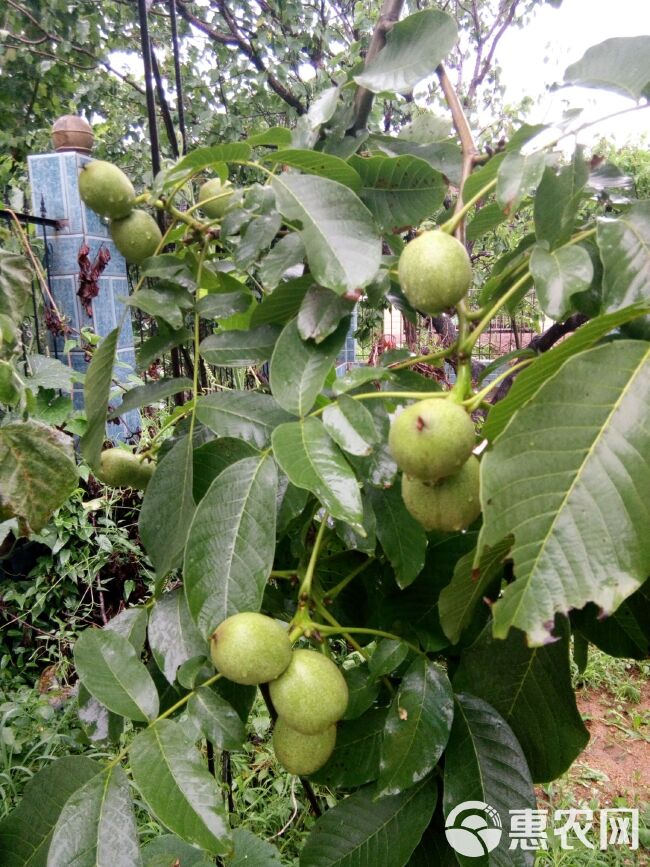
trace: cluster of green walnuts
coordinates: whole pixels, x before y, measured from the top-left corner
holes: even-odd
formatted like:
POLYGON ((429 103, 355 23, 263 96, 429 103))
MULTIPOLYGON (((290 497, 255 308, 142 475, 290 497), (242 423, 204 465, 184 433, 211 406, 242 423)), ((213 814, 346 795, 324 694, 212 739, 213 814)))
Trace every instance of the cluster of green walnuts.
MULTIPOLYGON (((97 214, 110 219, 110 235, 119 251, 129 263, 138 264, 155 254, 162 240, 162 235, 157 222, 149 213, 135 207, 136 197, 132 182, 122 170, 110 163, 100 160, 93 160, 82 167, 79 177, 79 190, 82 201, 97 214)), ((199 203, 206 216, 211 219, 217 219, 223 216, 234 191, 228 181, 223 184, 218 177, 204 183, 199 191, 199 203)))
POLYGON ((346 711, 348 700, 347 684, 338 667, 329 657, 315 650, 293 649, 287 629, 271 617, 253 612, 244 612, 233 615, 222 622, 211 637, 211 657, 216 669, 228 679, 236 683, 248 685, 269 684, 270 697, 277 715, 273 732, 273 746, 277 759, 291 773, 305 776, 313 773, 325 764, 334 750, 338 722, 346 711))
MULTIPOLYGON (((403 410, 392 423, 389 438, 389 447, 398 466, 402 471, 402 495, 406 508, 427 531, 457 532, 466 528, 480 515, 479 480, 479 461, 472 453, 476 444, 475 429, 470 415, 457 399, 459 395, 453 390, 448 394, 421 400, 403 410)), ((400 257, 398 268, 399 280, 405 295, 416 309, 433 315, 458 304, 466 294, 472 281, 471 263, 463 245, 448 233, 438 230, 423 232, 406 246, 400 257)))

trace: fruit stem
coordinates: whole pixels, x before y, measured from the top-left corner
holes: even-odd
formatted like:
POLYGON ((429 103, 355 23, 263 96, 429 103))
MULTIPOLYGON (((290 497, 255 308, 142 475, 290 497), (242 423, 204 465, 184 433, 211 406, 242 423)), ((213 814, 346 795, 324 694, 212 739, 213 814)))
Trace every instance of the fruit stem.
POLYGON ((494 188, 496 187, 497 179, 495 178, 483 187, 467 202, 463 204, 462 208, 447 221, 440 226, 440 230, 451 235, 464 218, 470 209, 481 199, 494 188))
POLYGON ((472 393, 471 358, 471 354, 463 350, 469 334, 468 307, 463 299, 457 304, 458 326, 458 347, 456 381, 451 392, 451 400, 462 404, 472 393))
POLYGON ((497 386, 504 380, 516 372, 530 365, 536 358, 527 358, 508 368, 500 374, 485 387, 470 398, 463 402, 469 412, 472 412, 479 408, 487 394, 497 386))

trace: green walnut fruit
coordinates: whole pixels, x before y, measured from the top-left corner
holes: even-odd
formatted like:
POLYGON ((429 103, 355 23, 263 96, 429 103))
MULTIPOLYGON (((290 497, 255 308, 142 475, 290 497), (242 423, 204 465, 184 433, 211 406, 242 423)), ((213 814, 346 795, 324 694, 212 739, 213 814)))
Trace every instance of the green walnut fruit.
POLYGON ((135 193, 132 183, 122 170, 108 162, 95 160, 83 165, 79 175, 79 190, 82 201, 97 214, 114 219, 123 219, 132 211, 135 198, 135 193))
POLYGON ((475 430, 470 415, 462 406, 448 399, 438 398, 429 398, 413 404, 402 411, 392 423, 389 435, 389 447, 395 461, 405 474, 418 479, 433 482, 456 473, 468 459, 475 445, 475 430))
POLYGON ((398 276, 402 290, 414 308, 428 314, 437 314, 455 305, 465 296, 472 282, 472 271, 470 259, 464 246, 454 237, 439 230, 425 231, 407 244, 400 257, 398 265, 398 276))
POLYGON ((214 219, 221 218, 224 214, 230 201, 233 191, 231 184, 227 180, 223 185, 219 178, 214 178, 204 183, 199 190, 199 202, 203 211, 209 219, 214 219))
POLYGON ((315 734, 307 735, 291 728, 283 717, 278 717, 273 731, 273 748, 277 759, 289 773, 300 775, 308 775, 315 772, 325 764, 334 750, 337 732, 336 725, 332 725, 323 731, 315 734))
POLYGON ((314 734, 325 731, 344 715, 348 701, 348 690, 346 682, 338 667, 327 657, 315 651, 299 650, 293 652, 291 662, 284 673, 270 684, 270 693, 273 704, 277 712, 290 727, 303 734, 314 734))
POLYGON ((210 644, 212 661, 218 671, 228 679, 238 684, 255 685, 274 680, 286 670, 292 660, 292 648, 287 629, 270 617, 254 612, 243 612, 231 616, 222 622, 212 635, 210 644))
POLYGON ((403 475, 402 481, 402 497, 407 510, 427 531, 457 532, 470 526, 481 512, 480 498, 479 463, 473 454, 458 472, 435 483, 429 483, 403 475))
POLYGON ((622 335, 628 338, 650 341, 650 315, 645 315, 636 318, 620 326, 620 331, 622 335))
POLYGON ((101 452, 100 463, 100 468, 97 474, 98 478, 107 485, 118 488, 129 488, 144 490, 151 478, 155 469, 155 464, 148 461, 143 461, 131 452, 120 448, 111 448, 101 452))
POLYGON ((129 263, 138 264, 156 253, 162 239, 162 235, 157 223, 152 216, 141 210, 133 210, 127 218, 119 220, 113 220, 110 225, 110 235, 119 251, 129 263))

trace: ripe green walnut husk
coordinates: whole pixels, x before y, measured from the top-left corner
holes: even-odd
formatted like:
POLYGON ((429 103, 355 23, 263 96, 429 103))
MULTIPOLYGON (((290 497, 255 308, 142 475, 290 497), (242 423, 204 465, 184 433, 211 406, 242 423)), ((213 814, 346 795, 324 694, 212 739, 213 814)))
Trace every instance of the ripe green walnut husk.
POLYGON ((348 690, 346 682, 338 667, 327 657, 315 651, 299 650, 293 652, 289 666, 281 676, 270 684, 270 693, 273 704, 277 712, 290 727, 303 734, 315 734, 326 730, 344 715, 348 701, 348 690))
POLYGON ((475 445, 475 435, 474 426, 470 416, 462 406, 448 399, 440 398, 430 398, 418 402, 404 409, 393 421, 389 435, 389 448, 400 469, 409 476, 422 480, 433 482, 458 472, 469 457, 475 445))
POLYGON ((325 764, 334 750, 336 739, 336 725, 332 725, 323 731, 310 735, 299 732, 289 726, 282 716, 277 718, 273 734, 273 746, 276 757, 286 770, 293 774, 300 775, 308 775, 315 772, 325 764))
POLYGON ((413 307, 425 313, 436 314, 456 305, 466 294, 472 282, 472 272, 470 259, 464 246, 454 237, 439 230, 425 231, 407 244, 400 257, 398 265, 398 276, 402 290, 413 307))
POLYGON ((133 208, 135 197, 135 192, 132 184, 128 177, 117 167, 107 162, 99 160, 95 160, 84 165, 79 173, 79 190, 81 198, 86 205, 99 215, 116 219, 121 219, 127 217, 133 208))
POLYGON ((162 239, 162 235, 157 223, 152 216, 142 210, 133 210, 129 216, 124 219, 112 221, 110 225, 110 234, 117 248, 127 261, 134 264, 139 264, 149 257, 154 255, 162 239))
POLYGON ((215 178, 208 181, 202 185, 199 191, 199 202, 203 211, 208 218, 213 219, 217 219, 223 216, 227 208, 233 193, 231 184, 227 181, 223 184, 219 178, 215 178), (205 201, 211 199, 213 201, 205 201))
POLYGON ((111 448, 102 452, 100 458, 100 468, 97 474, 98 478, 107 485, 118 488, 129 488, 144 490, 151 478, 155 469, 155 464, 151 462, 142 460, 136 455, 124 449, 116 448, 111 448))
POLYGON ((231 616, 222 622, 212 635, 210 643, 212 661, 218 671, 228 679, 236 683, 248 685, 255 685, 273 680, 281 675, 288 667, 292 658, 292 649, 287 629, 271 618, 255 612, 243 612, 231 616))
POLYGON ((436 483, 428 483, 404 475, 402 479, 402 497, 407 510, 427 531, 457 532, 470 526, 481 512, 480 500, 479 461, 472 455, 459 472, 436 483))

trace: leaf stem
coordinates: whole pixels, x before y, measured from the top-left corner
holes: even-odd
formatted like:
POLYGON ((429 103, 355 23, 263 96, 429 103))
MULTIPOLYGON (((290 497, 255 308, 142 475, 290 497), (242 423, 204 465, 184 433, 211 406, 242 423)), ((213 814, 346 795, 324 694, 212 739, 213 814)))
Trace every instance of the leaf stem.
MULTIPOLYGON (((190 442, 192 442, 195 424, 197 401, 198 403, 200 356, 199 348, 200 342, 200 319, 198 310, 195 306, 194 317, 194 355, 192 392, 193 396, 189 434, 190 442)), ((204 240, 199 257, 198 261, 196 283, 199 290, 202 276, 202 272, 207 251, 207 241, 204 240)))
POLYGON ((343 579, 329 591, 325 593, 325 598, 331 601, 335 599, 345 588, 353 580, 367 568, 370 563, 374 562, 375 558, 374 556, 370 556, 366 561, 353 570, 343 579))
MULTIPOLYGON (((170 716, 186 704, 199 688, 204 687, 209 687, 223 677, 222 673, 217 673, 190 691, 177 702, 149 723, 145 730, 150 729, 160 721, 170 716)), ((120 753, 110 761, 104 769, 104 771, 109 770, 120 762, 128 754, 133 742, 120 751, 120 753)))
POLYGON ((323 635, 356 633, 357 634, 366 634, 398 641, 405 645, 414 652, 428 660, 427 654, 415 645, 404 639, 400 636, 386 631, 360 627, 346 627, 339 625, 328 626, 323 624, 314 623, 311 625, 323 635))
POLYGON ((310 598, 312 585, 315 569, 323 539, 327 528, 327 523, 329 515, 326 511, 323 515, 316 537, 307 568, 299 589, 299 598, 310 598))
POLYGON ((457 344, 456 342, 444 349, 434 353, 425 354, 414 356, 403 361, 388 365, 387 370, 398 370, 406 368, 419 363, 429 363, 446 357, 452 355, 456 348, 457 344))
POLYGON ((495 178, 482 187, 470 200, 463 204, 462 208, 447 221, 441 225, 440 230, 450 234, 452 234, 469 211, 476 203, 487 195, 490 191, 496 187, 497 179, 495 178))
POLYGON ((503 305, 518 292, 521 287, 530 279, 530 273, 528 268, 525 273, 507 290, 483 316, 476 327, 467 337, 461 349, 469 356, 473 347, 482 333, 503 305))
POLYGON ((472 412, 479 408, 487 394, 497 386, 505 379, 516 372, 530 365, 536 358, 527 358, 508 368, 500 374, 485 387, 474 395, 463 402, 469 412, 472 412))

